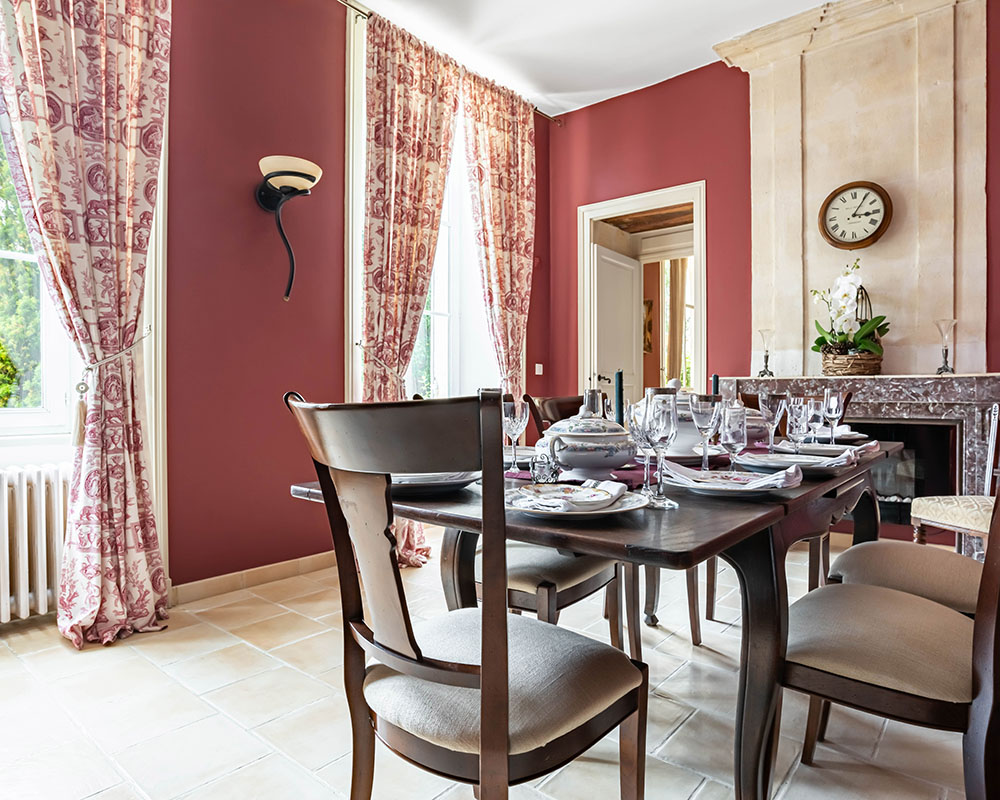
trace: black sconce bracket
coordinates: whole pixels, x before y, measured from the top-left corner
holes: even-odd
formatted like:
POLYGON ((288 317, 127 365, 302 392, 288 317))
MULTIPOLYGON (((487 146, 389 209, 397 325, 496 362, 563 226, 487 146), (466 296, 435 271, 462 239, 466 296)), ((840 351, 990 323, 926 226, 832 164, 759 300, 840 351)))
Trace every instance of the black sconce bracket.
POLYGON ((255 197, 259 206, 266 211, 274 213, 279 234, 286 248, 289 258, 289 276, 284 296, 285 301, 289 300, 295 273, 295 260, 293 251, 283 228, 281 212, 285 203, 292 198, 311 194, 310 189, 300 189, 288 186, 276 186, 271 183, 271 179, 279 179, 283 177, 297 177, 315 183, 316 177, 307 173, 292 171, 279 171, 266 174, 255 190, 255 197))

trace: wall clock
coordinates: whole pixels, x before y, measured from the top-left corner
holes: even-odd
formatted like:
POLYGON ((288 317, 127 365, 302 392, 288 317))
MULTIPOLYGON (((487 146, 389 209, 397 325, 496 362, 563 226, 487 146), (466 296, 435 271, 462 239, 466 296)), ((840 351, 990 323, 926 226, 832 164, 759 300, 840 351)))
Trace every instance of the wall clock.
POLYGON ((875 182, 855 181, 844 185, 833 191, 821 205, 818 222, 821 233, 828 243, 837 248, 848 250, 858 249, 872 245, 885 233, 892 219, 892 204, 888 192, 875 182))

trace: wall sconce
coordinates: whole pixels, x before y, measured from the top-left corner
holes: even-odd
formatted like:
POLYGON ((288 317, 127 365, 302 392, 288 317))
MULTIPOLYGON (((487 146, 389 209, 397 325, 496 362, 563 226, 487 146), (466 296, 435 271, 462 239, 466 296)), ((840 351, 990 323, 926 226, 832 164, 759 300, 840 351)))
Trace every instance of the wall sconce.
POLYGON ((274 213, 279 234, 287 250, 289 258, 289 276, 283 300, 288 301, 294 280, 295 266, 294 254, 283 228, 281 212, 284 205, 291 198, 310 194, 313 186, 318 183, 322 176, 322 169, 316 164, 308 160, 292 156, 272 155, 260 159, 259 168, 264 177, 255 190, 257 204, 266 211, 274 213))

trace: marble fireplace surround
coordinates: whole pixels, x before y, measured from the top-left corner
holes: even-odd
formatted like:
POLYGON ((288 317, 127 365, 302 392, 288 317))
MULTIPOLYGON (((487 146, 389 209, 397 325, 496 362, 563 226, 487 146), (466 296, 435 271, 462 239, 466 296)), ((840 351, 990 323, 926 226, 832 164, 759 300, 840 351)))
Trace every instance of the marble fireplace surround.
MULTIPOLYGON (((737 392, 757 394, 763 389, 790 392, 794 394, 822 395, 825 389, 835 387, 845 392, 853 392, 847 416, 849 420, 889 422, 952 421, 957 423, 960 446, 959 459, 959 485, 961 494, 982 494, 986 472, 986 444, 989 422, 989 410, 994 402, 1000 401, 1000 374, 978 374, 972 375, 937 376, 906 375, 768 378, 734 377, 720 379, 720 392, 727 398, 735 397, 737 392)), ((978 556, 982 546, 977 539, 966 542, 966 553, 978 556)))

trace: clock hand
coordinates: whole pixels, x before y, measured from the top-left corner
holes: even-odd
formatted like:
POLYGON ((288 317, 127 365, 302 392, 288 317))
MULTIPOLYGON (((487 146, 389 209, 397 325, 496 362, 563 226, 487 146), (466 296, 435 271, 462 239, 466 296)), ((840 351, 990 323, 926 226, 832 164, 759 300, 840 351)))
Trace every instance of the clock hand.
POLYGON ((851 217, 858 216, 862 216, 858 212, 870 194, 870 192, 866 192, 864 196, 855 211, 852 213, 851 217))

